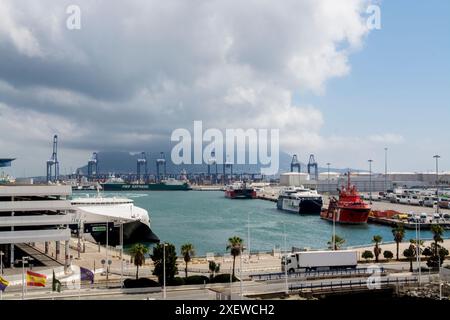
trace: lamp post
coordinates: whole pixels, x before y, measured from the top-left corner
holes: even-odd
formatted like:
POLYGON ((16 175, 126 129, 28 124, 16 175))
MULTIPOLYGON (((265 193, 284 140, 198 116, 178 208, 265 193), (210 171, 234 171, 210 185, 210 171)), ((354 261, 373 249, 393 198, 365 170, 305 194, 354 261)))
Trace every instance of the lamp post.
POLYGON ((166 298, 166 269, 165 256, 165 252, 166 244, 167 243, 163 242, 163 297, 164 301, 166 298))
POLYGON ((285 257, 284 255, 285 261, 284 259, 285 263, 285 286, 286 294, 289 294, 288 280, 287 265, 287 239, 285 223, 283 221, 284 235, 284 245, 285 257))
POLYGON ((3 275, 3 258, 4 252, 2 251, 0 251, 0 275, 3 275))
POLYGON ((435 158, 436 162, 436 194, 437 200, 436 213, 439 213, 439 178, 438 167, 438 163, 440 156, 441 155, 436 155, 432 157, 435 158))
POLYGON ((328 172, 327 177, 327 190, 330 195, 330 167, 331 163, 328 162, 327 165, 328 172))
POLYGON ((250 261, 251 255, 250 238, 250 212, 248 212, 248 219, 247 223, 248 229, 248 247, 249 263, 250 261))
POLYGON ((18 259, 14 262, 18 263, 21 262, 22 264, 22 300, 24 300, 26 283, 25 280, 25 263, 29 263, 30 261, 34 260, 34 259, 28 256, 23 256, 22 259, 18 259))
POLYGON ((421 281, 421 272, 420 245, 420 224, 421 226, 420 216, 418 220, 416 220, 415 228, 416 226, 416 260, 418 267, 418 281, 420 287, 421 281))
POLYGON ((373 160, 370 159, 368 160, 369 164, 369 194, 370 202, 372 205, 372 164, 373 160))
POLYGON ((388 148, 386 147, 384 148, 385 152, 385 170, 384 185, 385 183, 384 188, 384 190, 387 194, 387 170, 388 172, 387 167, 387 154, 388 148))

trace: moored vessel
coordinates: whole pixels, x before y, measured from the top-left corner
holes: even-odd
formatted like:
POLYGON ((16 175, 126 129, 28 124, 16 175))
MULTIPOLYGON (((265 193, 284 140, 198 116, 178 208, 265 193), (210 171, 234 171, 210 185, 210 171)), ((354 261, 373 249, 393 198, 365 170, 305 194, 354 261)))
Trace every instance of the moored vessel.
POLYGON ((322 209, 323 201, 322 196, 315 190, 302 187, 295 187, 291 186, 281 191, 279 196, 277 200, 277 209, 282 210, 288 211, 300 214, 320 214, 322 209))
POLYGON ((362 200, 356 186, 351 185, 350 177, 350 173, 349 171, 347 186, 345 187, 341 187, 339 191, 339 200, 331 196, 328 209, 322 211, 321 218, 327 220, 345 224, 362 224, 367 223, 368 217, 371 210, 371 206, 362 200))
POLYGON ((226 186, 225 191, 225 197, 232 199, 255 199, 256 197, 256 190, 248 184, 245 182, 239 181, 226 186))
MULTIPOLYGON (((95 241, 104 245, 107 239, 106 234, 106 230, 108 230, 108 245, 121 245, 122 230, 119 229, 123 223, 123 245, 141 242, 150 243, 155 243, 159 242, 159 238, 155 235, 151 229, 148 211, 142 208, 135 206, 133 200, 126 198, 104 197, 98 196, 94 197, 78 198, 71 200, 72 206, 76 208, 77 212, 80 216, 80 220, 83 221, 83 234, 90 234, 95 241)), ((70 226, 75 233, 78 228, 76 225, 70 226)))
POLYGON ((172 178, 170 178, 153 183, 128 183, 123 180, 124 179, 117 178, 113 179, 110 179, 105 182, 100 184, 104 192, 105 191, 185 191, 193 189, 187 180, 179 180, 172 178))

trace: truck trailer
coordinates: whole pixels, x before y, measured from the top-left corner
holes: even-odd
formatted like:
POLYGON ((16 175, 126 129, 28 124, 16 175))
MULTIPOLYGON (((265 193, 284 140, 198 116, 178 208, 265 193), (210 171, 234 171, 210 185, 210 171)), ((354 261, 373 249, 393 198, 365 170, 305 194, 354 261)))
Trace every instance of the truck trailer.
POLYGON ((342 269, 354 269, 357 265, 357 251, 349 250, 336 250, 334 251, 304 251, 291 253, 282 257, 281 266, 282 264, 282 271, 285 272, 285 267, 289 273, 303 271, 310 271, 315 270, 320 271, 342 269))

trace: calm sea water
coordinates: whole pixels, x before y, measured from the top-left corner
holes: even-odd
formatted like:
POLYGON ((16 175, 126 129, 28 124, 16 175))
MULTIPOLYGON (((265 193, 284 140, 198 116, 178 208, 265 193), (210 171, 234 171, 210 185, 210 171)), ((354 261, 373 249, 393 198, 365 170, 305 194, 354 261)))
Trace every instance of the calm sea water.
MULTIPOLYGON (((252 251, 269 251, 276 247, 284 249, 284 228, 286 232, 287 247, 306 247, 318 249, 327 247, 327 242, 331 239, 332 231, 332 223, 323 220, 316 216, 302 216, 277 210, 276 203, 263 200, 242 200, 225 198, 223 192, 205 191, 158 191, 146 193, 123 193, 105 192, 103 196, 123 196, 134 199, 136 205, 149 211, 152 229, 162 240, 175 244, 178 252, 183 243, 191 242, 195 247, 197 255, 204 255, 208 252, 212 252, 222 254, 226 252, 227 239, 232 236, 240 236, 247 244, 248 224, 250 219, 250 246, 252 251)), ((386 243, 393 241, 390 227, 371 224, 365 225, 336 225, 336 234, 347 240, 344 246, 354 246, 370 244, 373 235, 381 235, 386 243)), ((415 231, 406 231, 405 241, 415 237, 415 231)), ((432 238, 431 231, 421 231, 421 238, 432 238)), ((446 236, 450 236, 448 230, 446 236)))

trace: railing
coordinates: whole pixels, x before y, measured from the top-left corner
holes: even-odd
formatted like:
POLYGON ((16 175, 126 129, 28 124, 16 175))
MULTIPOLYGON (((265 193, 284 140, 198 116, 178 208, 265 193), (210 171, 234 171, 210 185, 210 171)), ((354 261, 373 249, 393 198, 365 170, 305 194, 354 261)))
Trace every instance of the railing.
POLYGON ((365 287, 369 288, 370 285, 376 286, 389 285, 410 284, 418 282, 418 277, 406 277, 402 279, 400 278, 394 278, 380 279, 373 283, 369 283, 368 279, 350 280, 343 280, 338 282, 302 283, 289 286, 289 290, 292 291, 311 290, 318 289, 322 290, 327 289, 345 289, 359 287, 365 287))
MULTIPOLYGON (((318 271, 297 272, 295 273, 288 273, 288 278, 297 278, 318 277, 340 276, 347 275, 362 275, 362 274, 366 275, 374 273, 372 269, 364 268, 358 268, 360 269, 340 270, 318 271)), ((285 278, 285 272, 279 272, 277 273, 255 274, 249 276, 253 280, 277 280, 285 278)), ((379 272, 384 275, 385 271, 384 268, 380 268, 379 272)))

